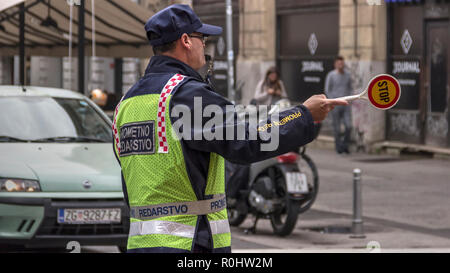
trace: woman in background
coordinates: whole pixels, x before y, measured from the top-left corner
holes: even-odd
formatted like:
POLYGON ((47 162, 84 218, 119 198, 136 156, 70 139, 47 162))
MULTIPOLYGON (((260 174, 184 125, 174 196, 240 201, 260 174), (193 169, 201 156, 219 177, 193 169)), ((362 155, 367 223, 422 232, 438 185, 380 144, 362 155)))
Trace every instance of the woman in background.
POLYGON ((272 105, 282 98, 287 98, 287 94, 283 83, 280 78, 278 70, 274 67, 270 67, 267 71, 264 78, 258 84, 255 92, 254 99, 258 105, 272 105))

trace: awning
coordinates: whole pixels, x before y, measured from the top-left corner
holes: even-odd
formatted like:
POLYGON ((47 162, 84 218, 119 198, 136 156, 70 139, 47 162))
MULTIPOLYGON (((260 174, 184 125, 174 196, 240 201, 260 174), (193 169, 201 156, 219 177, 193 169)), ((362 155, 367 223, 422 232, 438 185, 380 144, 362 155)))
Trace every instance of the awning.
POLYGON ((11 7, 19 4, 20 3, 24 2, 24 0, 4 0, 0 2, 0 11, 2 11, 11 7))
MULTIPOLYGON (((18 4, 25 2, 25 49, 26 55, 47 56, 68 56, 70 7, 68 2, 73 2, 72 33, 73 56, 77 56, 78 38, 78 15, 79 9, 77 4, 80 0, 0 0, 0 55, 6 56, 19 55, 19 42, 20 24, 19 17, 20 11, 18 4)), ((131 57, 148 58, 151 52, 144 29, 144 25, 153 12, 128 0, 95 0, 95 27, 96 55, 107 57, 131 57)), ((87 56, 91 55, 92 35, 92 19, 91 0, 85 0, 85 52, 87 56)))

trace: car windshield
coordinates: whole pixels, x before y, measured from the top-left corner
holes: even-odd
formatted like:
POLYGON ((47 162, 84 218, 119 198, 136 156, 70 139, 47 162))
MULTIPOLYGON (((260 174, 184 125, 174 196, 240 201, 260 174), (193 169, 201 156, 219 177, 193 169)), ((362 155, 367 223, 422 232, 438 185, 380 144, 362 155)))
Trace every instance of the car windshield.
POLYGON ((25 141, 48 142, 112 142, 111 128, 108 123, 86 100, 80 99, 59 98, 47 97, 0 97, 0 142, 16 142, 25 141))

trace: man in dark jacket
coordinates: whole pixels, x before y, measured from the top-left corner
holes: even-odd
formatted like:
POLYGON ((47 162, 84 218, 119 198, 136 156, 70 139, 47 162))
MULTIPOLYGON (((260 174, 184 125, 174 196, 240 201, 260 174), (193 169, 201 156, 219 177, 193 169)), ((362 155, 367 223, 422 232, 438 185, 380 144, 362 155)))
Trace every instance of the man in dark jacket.
POLYGON ((314 129, 313 122, 323 120, 334 105, 347 105, 345 101, 328 99, 323 95, 313 96, 303 104, 280 113, 278 119, 271 117, 256 125, 240 121, 232 103, 215 92, 196 71, 205 65, 204 49, 206 37, 210 35, 220 35, 223 30, 219 27, 203 24, 188 5, 173 5, 153 15, 144 27, 155 54, 151 59, 143 77, 129 90, 117 107, 113 127, 115 138, 115 153, 122 167, 124 193, 131 210, 131 224, 128 245, 129 252, 230 252, 231 237, 224 202, 224 159, 237 163, 250 163, 276 156, 288 152, 313 140, 314 129), (274 147, 269 147, 274 138, 279 139, 274 147), (270 133, 269 138, 263 137, 264 133, 270 133), (215 200, 205 206, 207 200, 215 200))
MULTIPOLYGON (((352 94, 352 87, 351 76, 349 72, 345 70, 344 58, 342 56, 338 56, 335 60, 334 65, 335 69, 329 72, 327 75, 325 83, 325 93, 328 97, 333 98, 348 96, 352 94)), ((331 113, 332 117, 335 140, 335 149, 338 154, 344 153, 349 154, 350 137, 352 124, 351 123, 351 108, 342 106, 339 106, 331 113), (341 132, 341 124, 343 124, 345 129, 343 138, 341 132)))

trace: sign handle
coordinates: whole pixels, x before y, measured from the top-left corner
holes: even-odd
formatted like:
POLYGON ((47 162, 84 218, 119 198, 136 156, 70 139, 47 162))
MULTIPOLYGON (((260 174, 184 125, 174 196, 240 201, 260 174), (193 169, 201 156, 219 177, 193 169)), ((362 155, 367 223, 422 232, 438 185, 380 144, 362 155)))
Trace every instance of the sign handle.
POLYGON ((400 84, 398 82, 393 76, 386 74, 379 74, 371 79, 366 90, 359 94, 355 95, 341 97, 337 98, 349 102, 359 99, 364 99, 369 101, 375 108, 385 110, 389 109, 396 105, 400 98, 401 92, 400 84))
POLYGON ((365 90, 365 91, 359 94, 355 95, 346 96, 337 98, 335 99, 347 100, 345 101, 349 102, 359 99, 366 99, 367 101, 367 97, 363 96, 366 94, 367 90, 365 90))

